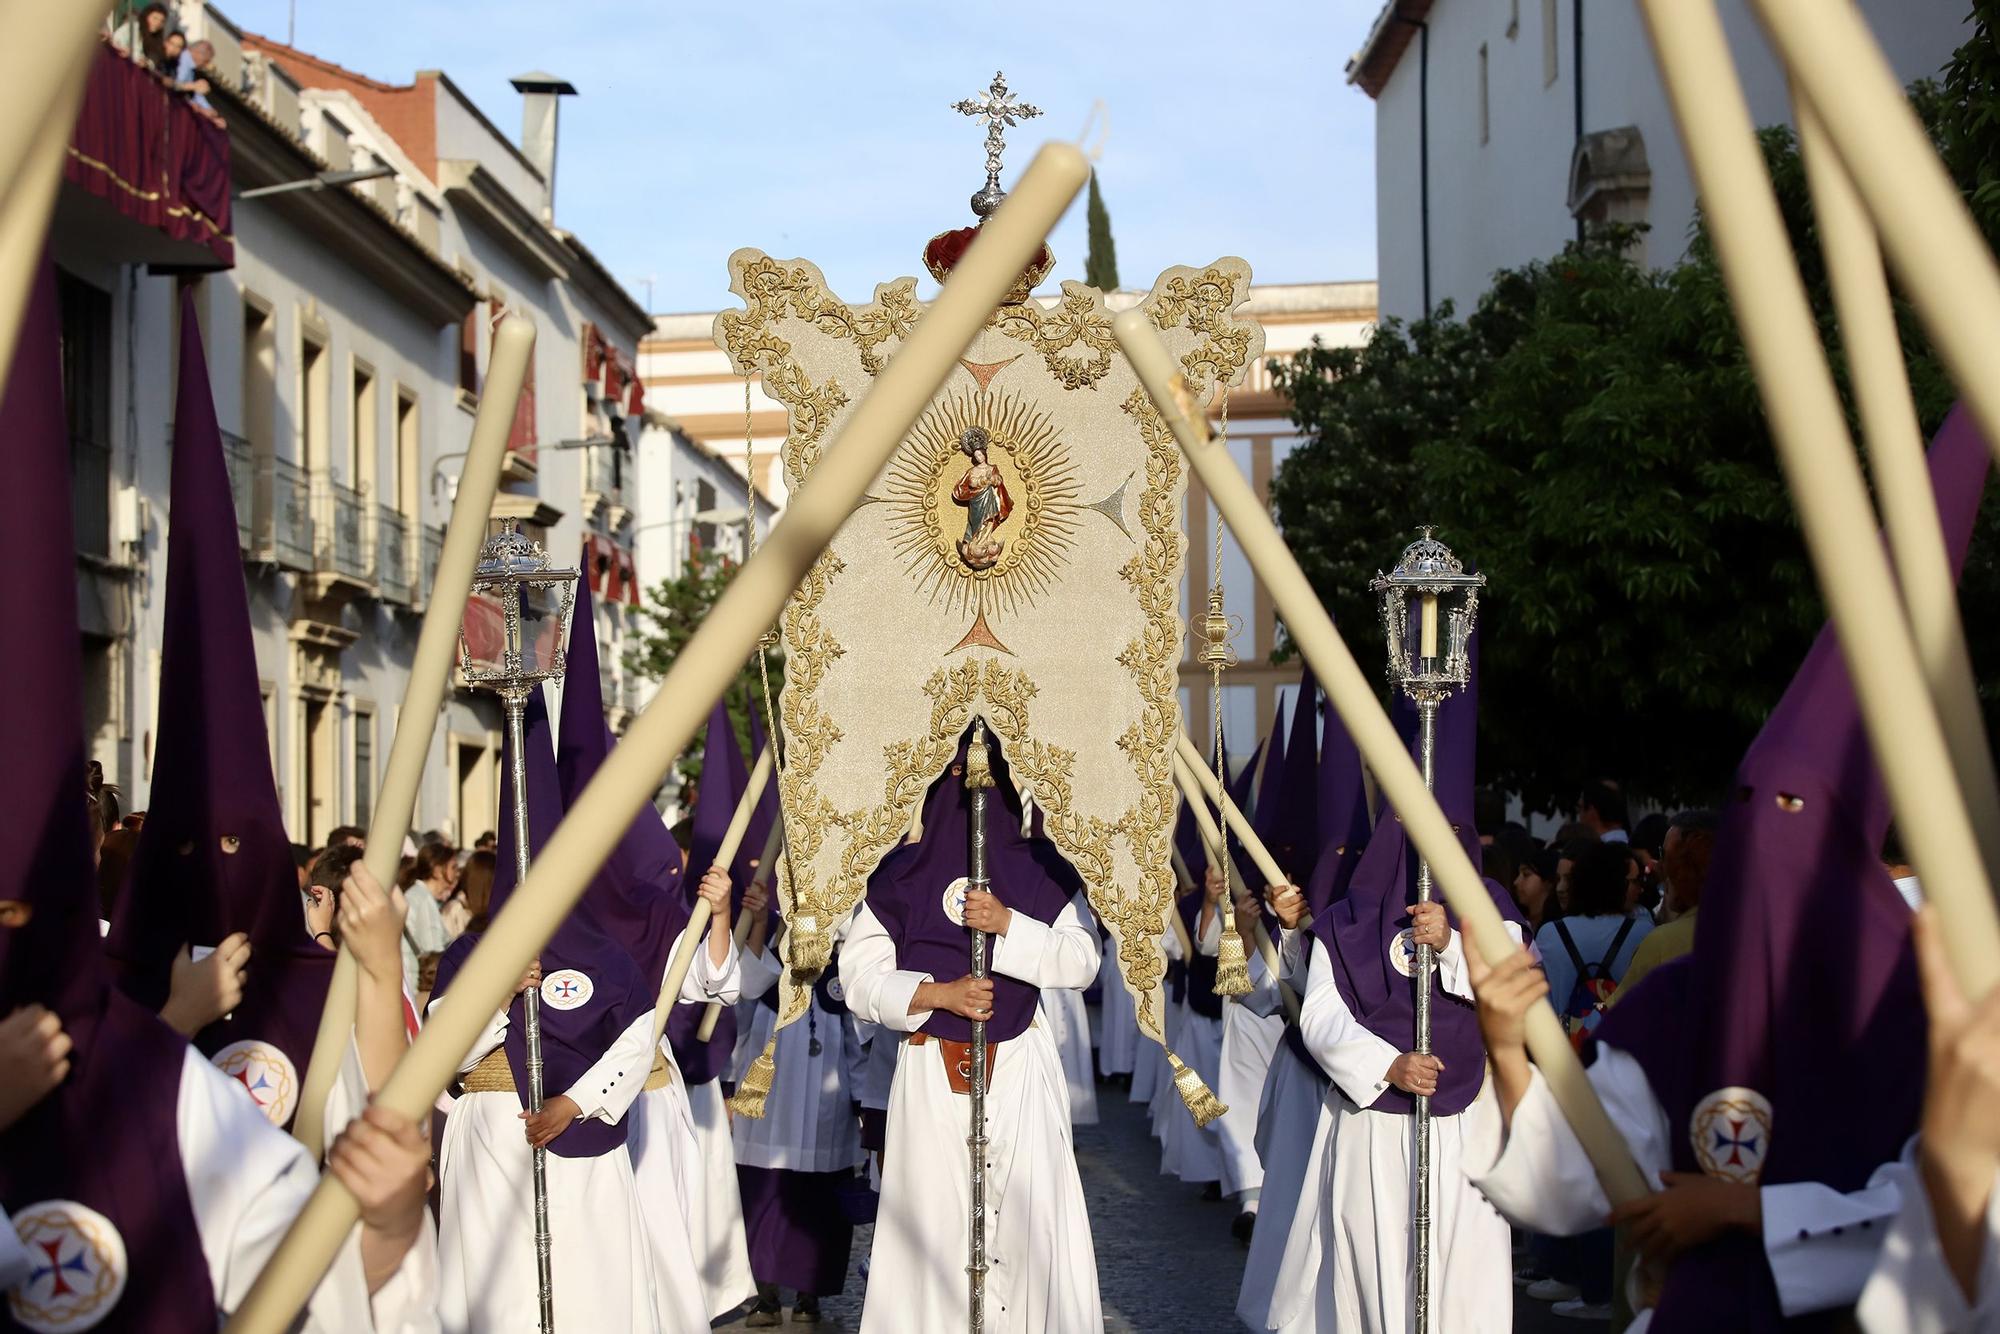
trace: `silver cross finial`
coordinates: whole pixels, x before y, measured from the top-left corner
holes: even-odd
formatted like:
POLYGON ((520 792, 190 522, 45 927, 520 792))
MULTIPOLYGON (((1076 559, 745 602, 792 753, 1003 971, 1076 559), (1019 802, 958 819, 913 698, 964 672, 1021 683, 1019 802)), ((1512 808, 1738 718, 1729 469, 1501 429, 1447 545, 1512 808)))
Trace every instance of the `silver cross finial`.
POLYGON ((987 129, 985 141, 987 177, 984 187, 972 197, 971 206, 976 215, 983 219, 995 212, 1006 196, 999 186, 1005 129, 1016 126, 1020 121, 1040 116, 1042 112, 1039 108, 1019 101, 1007 86, 1004 74, 997 71, 989 88, 982 96, 953 103, 953 109, 961 114, 977 118, 987 129))

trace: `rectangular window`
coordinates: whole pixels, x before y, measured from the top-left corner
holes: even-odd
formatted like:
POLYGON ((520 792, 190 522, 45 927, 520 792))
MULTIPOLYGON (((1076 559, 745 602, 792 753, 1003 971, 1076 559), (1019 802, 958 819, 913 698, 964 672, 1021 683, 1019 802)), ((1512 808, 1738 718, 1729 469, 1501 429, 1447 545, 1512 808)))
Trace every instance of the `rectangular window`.
POLYGON ((242 429, 254 457, 265 460, 273 456, 277 390, 276 322, 270 310, 246 293, 243 305, 242 392, 241 417, 242 429))
POLYGON ((372 817, 373 786, 375 778, 375 715, 371 710, 357 709, 354 715, 353 754, 353 780, 354 790, 353 823, 366 828, 372 817))
POLYGON ((482 318, 479 306, 475 304, 466 314, 461 322, 458 365, 458 388, 464 394, 476 397, 479 387, 478 358, 479 325, 482 318))
POLYGON ((311 472, 326 471, 330 465, 328 355, 326 341, 309 334, 301 334, 301 351, 300 444, 304 463, 311 472))
POLYGON ((1490 142, 1489 67, 1488 47, 1482 43, 1478 50, 1477 90, 1478 96, 1478 128, 1480 145, 1485 145, 1490 142))
POLYGON ((111 405, 112 295, 58 269, 57 282, 60 329, 60 357, 71 461, 74 535, 78 550, 94 556, 111 555, 112 423, 111 405))
POLYGON ((348 475, 350 485, 363 492, 372 492, 377 465, 377 445, 375 380, 372 370, 358 360, 353 365, 351 388, 348 475))
POLYGON ((1558 4, 1557 0, 1542 0, 1542 45, 1544 85, 1549 87, 1557 80, 1559 70, 1558 4))
POLYGON ((413 391, 397 385, 396 394, 395 445, 395 472, 391 489, 394 509, 413 525, 418 519, 419 472, 421 447, 419 402, 413 391))

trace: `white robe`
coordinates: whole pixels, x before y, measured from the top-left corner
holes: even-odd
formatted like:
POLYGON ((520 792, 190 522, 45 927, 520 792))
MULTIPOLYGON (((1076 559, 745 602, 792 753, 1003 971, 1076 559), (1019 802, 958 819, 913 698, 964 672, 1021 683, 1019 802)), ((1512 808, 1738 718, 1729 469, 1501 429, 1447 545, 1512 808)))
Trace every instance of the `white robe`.
MULTIPOLYGON (((711 1199, 717 1192, 686 1083, 664 1036, 658 1045, 672 1073, 665 1087, 640 1092, 628 1117, 628 1145, 641 1207, 654 1255, 658 1329, 669 1334, 708 1330, 711 1319, 736 1308, 752 1294, 735 1177, 724 1137, 721 1170, 726 1177, 727 1199, 711 1199), (734 1210, 734 1252, 741 1257, 741 1282, 732 1281, 727 1216, 734 1210)), ((691 967, 678 996, 681 1004, 735 1003, 740 989, 740 959, 733 940, 725 963, 718 968, 711 964, 705 947, 697 951, 698 967, 691 967)))
MULTIPOLYGON (((1196 1126, 1169 1078, 1163 1078, 1163 1096, 1153 1109, 1163 1142, 1162 1172, 1191 1184, 1221 1183, 1225 1176, 1221 1125, 1213 1120, 1205 1127, 1196 1126)), ((1174 1051, 1201 1079, 1212 1092, 1220 1085, 1223 1018, 1200 1015, 1191 1004, 1192 988, 1197 984, 1190 980, 1180 1010, 1179 1032, 1174 1041, 1174 1051)), ((1197 953, 1212 957, 1219 951, 1220 921, 1213 913, 1195 944, 1197 953)))
POLYGON ((1215 1091, 1229 1109, 1218 1122, 1223 1160, 1222 1191, 1232 1197, 1246 1190, 1261 1190, 1266 1176, 1256 1143, 1258 1113, 1264 1086, 1285 1027, 1278 984, 1254 949, 1248 958, 1252 992, 1225 1003, 1220 1053, 1220 1072, 1215 1091))
MULTIPOLYGON (((445 1124, 439 1170, 442 1214, 439 1243, 442 1323, 448 1334, 533 1334, 538 1328, 538 1286, 533 1217, 532 1156, 520 1115, 525 1099, 512 1091, 468 1093, 458 1097, 445 1124)), ((640 1206, 630 1153, 621 1148, 589 1158, 546 1154, 555 1319, 558 1329, 622 1330, 647 1328, 656 1318, 655 1259, 640 1206)), ((596 1063, 565 1091, 586 1117, 614 1123, 626 1115, 651 1069, 651 1008, 632 1022, 596 1063)), ((495 1015, 459 1066, 464 1073, 504 1042, 509 1019, 504 1009, 495 1015)), ((449 993, 430 1008, 450 1003, 449 993)))
MULTIPOLYGON (((1103 1328, 1089 1220, 1074 1156, 1064 1079, 1055 1045, 1038 1023, 999 1046, 986 1100, 988 1146, 986 1328, 994 1334, 1064 1334, 1103 1328)), ((871 1261, 875 1274, 892 1277, 869 1285, 861 1322, 863 1334, 926 1334, 965 1327, 968 1317, 964 1262, 970 1240, 966 1098, 951 1091, 938 1045, 903 1043, 892 1088, 882 1190, 871 1261)), ((1051 926, 1016 912, 1005 935, 993 939, 991 970, 1039 988, 1085 988, 1099 967, 1097 940, 1070 905, 1051 926)), ((841 976, 856 1017, 899 1033, 916 1032, 932 1012, 909 1012, 915 989, 931 975, 897 968, 894 942, 864 904, 841 955, 841 976)))
MULTIPOLYGON (((1326 951, 1314 950, 1300 1024, 1308 1048, 1332 1080, 1313 1154, 1319 1161, 1314 1213, 1293 1222, 1268 1323, 1274 1329, 1396 1334, 1410 1327, 1413 1290, 1412 1225, 1414 1159, 1413 1117, 1367 1109, 1389 1086, 1385 1076, 1400 1050, 1359 1023, 1342 998, 1326 951)), ((1431 1118, 1431 1224, 1430 1305, 1432 1328, 1465 1334, 1512 1329, 1511 1239, 1506 1222, 1463 1176, 1464 1145, 1481 1127, 1498 1123, 1498 1108, 1489 1084, 1463 1113, 1431 1118)), ((1470 998, 1457 933, 1439 957, 1440 983, 1449 994, 1470 998)))
POLYGON ((1969 1300, 1943 1261, 1930 1202, 1915 1168, 1915 1140, 1898 1167, 1903 1203, 1882 1245, 1880 1259, 1862 1292, 1857 1311, 1860 1326, 1870 1334, 1996 1334, 2000 1329, 2000 1172, 1988 1198, 1983 1249, 1975 1282, 1976 1303, 1969 1300))
POLYGON ((1136 1022, 1136 1005, 1125 986, 1116 948, 1107 940, 1098 976, 1100 990, 1098 1054, 1097 1067, 1105 1075, 1135 1075, 1141 1041, 1136 1022))
MULTIPOLYGON (((1040 1016, 1058 1050, 1067 1085, 1072 1125, 1095 1125, 1098 1119, 1094 1069, 1088 1008, 1081 989, 1049 988, 1043 991, 1039 1003, 1040 1016)), ((1080 923, 1095 934, 1096 928, 1085 895, 1079 892, 1071 898, 1080 923)))
MULTIPOLYGON (((299 1142, 273 1124, 239 1085, 191 1046, 185 1050, 176 1106, 176 1134, 190 1203, 220 1320, 237 1309, 318 1182, 319 1174, 299 1142)), ((424 1334, 437 1328, 438 1276, 433 1228, 427 1210, 422 1230, 396 1273, 370 1298, 362 1265, 358 1228, 352 1231, 307 1303, 303 1329, 311 1334, 339 1334, 367 1330, 398 1334, 424 1334)), ((329 1143, 366 1103, 367 1091, 351 1041, 339 1076, 329 1095, 325 1125, 329 1143)), ((10 1290, 31 1279, 35 1259, 24 1248, 11 1220, 0 1214, 0 1290, 10 1290)))
MULTIPOLYGON (((745 1166, 816 1173, 838 1172, 856 1167, 866 1161, 852 1104, 865 1054, 851 1015, 830 1013, 821 1006, 815 989, 807 1015, 779 1031, 772 1087, 761 1119, 737 1116, 733 1123, 734 1161, 745 1166), (810 1050, 815 1036, 821 1044, 818 1056, 810 1050)), ((743 955, 743 990, 747 997, 760 997, 777 984, 782 963, 768 946, 763 952, 743 955)), ((753 1051, 761 1052, 773 1033, 778 1015, 760 1002, 750 1027, 753 1051)))
MULTIPOLYGON (((1902 1171, 1891 1163, 1877 1169, 1862 1190, 1844 1193, 1819 1183, 1805 1182, 1763 1186, 1760 1190, 1765 1252, 1784 1314, 1794 1316, 1855 1303, 1879 1257, 1884 1236, 1903 1208, 1902 1171)), ((1610 1208, 1587 1157, 1537 1069, 1508 1129, 1496 1115, 1468 1139, 1463 1165, 1472 1183, 1515 1224, 1548 1235, 1572 1235, 1600 1227, 1610 1208)), ((1602 1041, 1587 1075, 1647 1181, 1675 1168, 1668 1116, 1636 1059, 1602 1041)), ((1643 1334, 1651 1315, 1642 1311, 1629 1334, 1643 1334)))
MULTIPOLYGON (((1324 1072, 1280 1039, 1259 1102, 1255 1146, 1266 1173, 1258 1223, 1247 1254, 1236 1310, 1239 1318, 1250 1330, 1266 1330, 1280 1286, 1282 1265, 1294 1226, 1311 1226, 1318 1212, 1317 1191, 1307 1194, 1304 1184, 1320 1182, 1322 1157, 1330 1144, 1334 1115, 1327 1102, 1330 1083, 1324 1072)), ((1281 969, 1302 995, 1307 985, 1301 960, 1304 931, 1285 931, 1280 949, 1281 969)), ((1316 1264, 1312 1273, 1289 1275, 1289 1283, 1316 1287, 1320 1278, 1316 1264)))

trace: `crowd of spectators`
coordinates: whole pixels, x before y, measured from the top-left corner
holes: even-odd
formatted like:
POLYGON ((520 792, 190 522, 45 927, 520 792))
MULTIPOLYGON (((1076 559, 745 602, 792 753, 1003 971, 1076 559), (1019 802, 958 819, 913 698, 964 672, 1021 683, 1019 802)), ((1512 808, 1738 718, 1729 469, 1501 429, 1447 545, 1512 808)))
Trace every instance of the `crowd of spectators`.
POLYGON ((102 39, 145 69, 175 94, 186 98, 195 112, 219 127, 225 123, 209 100, 215 49, 207 40, 188 41, 186 33, 176 28, 168 8, 156 0, 139 8, 125 10, 122 19, 116 11, 107 23, 102 39))

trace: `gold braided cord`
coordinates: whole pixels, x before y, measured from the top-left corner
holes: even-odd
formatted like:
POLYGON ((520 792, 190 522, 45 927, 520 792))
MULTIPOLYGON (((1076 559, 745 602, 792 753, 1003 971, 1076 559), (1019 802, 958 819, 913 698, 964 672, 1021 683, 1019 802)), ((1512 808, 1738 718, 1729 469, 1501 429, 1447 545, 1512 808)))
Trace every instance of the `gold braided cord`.
MULTIPOLYGON (((1233 897, 1234 888, 1227 825, 1217 807, 1219 837, 1218 869, 1223 878, 1225 894, 1215 908, 1220 920, 1216 978, 1212 990, 1220 997, 1241 997, 1252 990, 1245 947, 1235 924, 1233 897)), ((1209 655, 1211 671, 1211 717, 1218 791, 1226 794, 1228 779, 1224 766, 1221 702, 1222 673, 1230 658, 1218 636, 1217 650, 1209 655)), ((1218 506, 1214 513, 1211 606, 1219 614, 1223 606, 1222 551, 1223 520, 1218 506)), ((1219 445, 1227 447, 1228 433, 1229 388, 1226 380, 1220 383, 1219 445)), ((1210 632, 1219 635, 1228 631, 1225 622, 1210 632)))

